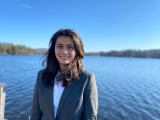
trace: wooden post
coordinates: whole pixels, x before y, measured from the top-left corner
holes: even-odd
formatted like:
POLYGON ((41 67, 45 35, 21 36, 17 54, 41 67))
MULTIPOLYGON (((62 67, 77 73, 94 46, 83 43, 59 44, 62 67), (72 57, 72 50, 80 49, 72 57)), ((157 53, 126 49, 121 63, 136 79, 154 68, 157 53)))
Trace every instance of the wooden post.
POLYGON ((8 84, 4 83, 0 83, 0 120, 4 120, 4 116, 5 106, 5 93, 3 91, 3 87, 4 87, 8 84))

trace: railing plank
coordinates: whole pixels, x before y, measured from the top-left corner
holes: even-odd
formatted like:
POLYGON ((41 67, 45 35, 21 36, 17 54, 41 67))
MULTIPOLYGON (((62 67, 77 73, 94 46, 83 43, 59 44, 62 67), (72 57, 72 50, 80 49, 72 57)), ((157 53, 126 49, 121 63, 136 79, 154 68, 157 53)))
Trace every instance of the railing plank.
POLYGON ((4 116, 5 106, 5 93, 3 91, 3 87, 4 87, 8 84, 4 83, 0 83, 0 120, 4 120, 4 116))

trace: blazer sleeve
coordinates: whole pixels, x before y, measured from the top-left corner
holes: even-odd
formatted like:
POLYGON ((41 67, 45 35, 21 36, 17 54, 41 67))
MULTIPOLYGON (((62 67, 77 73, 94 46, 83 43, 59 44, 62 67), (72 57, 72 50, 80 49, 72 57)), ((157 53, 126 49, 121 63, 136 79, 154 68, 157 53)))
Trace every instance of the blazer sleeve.
POLYGON ((84 105, 83 116, 83 120, 97 120, 98 104, 98 98, 97 87, 95 79, 95 75, 93 74, 91 74, 90 78, 89 78, 85 88, 84 95, 84 105))
POLYGON ((35 86, 34 91, 32 103, 31 114, 30 120, 41 120, 42 113, 40 109, 39 98, 39 78, 40 80, 39 76, 39 72, 38 74, 35 86))

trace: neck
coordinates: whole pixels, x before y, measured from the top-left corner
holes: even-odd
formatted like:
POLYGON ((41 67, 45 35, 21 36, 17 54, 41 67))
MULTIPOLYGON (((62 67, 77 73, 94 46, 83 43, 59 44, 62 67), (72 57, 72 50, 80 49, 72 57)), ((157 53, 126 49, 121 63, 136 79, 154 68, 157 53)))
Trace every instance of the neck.
POLYGON ((60 65, 60 72, 64 70, 65 66, 64 65, 60 65))

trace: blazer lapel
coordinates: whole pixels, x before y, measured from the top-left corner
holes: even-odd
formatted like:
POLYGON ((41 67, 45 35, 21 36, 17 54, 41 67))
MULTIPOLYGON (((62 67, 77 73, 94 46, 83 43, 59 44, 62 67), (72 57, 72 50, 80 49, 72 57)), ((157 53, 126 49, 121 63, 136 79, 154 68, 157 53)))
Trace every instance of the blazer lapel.
POLYGON ((66 101, 73 89, 76 83, 76 82, 73 78, 72 81, 73 84, 71 84, 67 87, 65 88, 62 94, 59 104, 57 112, 56 119, 57 119, 60 114, 61 111, 66 101))
POLYGON ((47 93, 46 97, 46 101, 48 101, 48 107, 49 111, 48 109, 50 117, 52 120, 55 120, 54 108, 53 99, 53 87, 55 86, 51 86, 47 88, 47 92, 45 93, 47 93))

